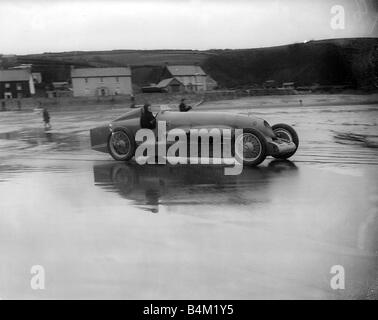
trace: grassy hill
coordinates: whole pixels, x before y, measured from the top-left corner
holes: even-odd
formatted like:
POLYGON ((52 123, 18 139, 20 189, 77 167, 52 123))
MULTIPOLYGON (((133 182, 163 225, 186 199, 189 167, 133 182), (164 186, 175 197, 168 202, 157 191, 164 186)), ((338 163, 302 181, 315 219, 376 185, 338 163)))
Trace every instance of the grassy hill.
POLYGON ((267 80, 274 80, 278 83, 293 81, 298 85, 310 85, 314 83, 325 85, 333 85, 348 84, 356 88, 373 88, 378 85, 378 38, 355 38, 351 39, 333 39, 266 48, 231 50, 209 50, 205 51, 191 50, 124 50, 81 52, 48 53, 33 55, 18 56, 18 63, 33 63, 36 72, 42 72, 45 82, 70 80, 70 66, 81 67, 94 66, 92 67, 122 66, 131 65, 133 72, 133 82, 140 86, 158 81, 164 64, 200 64, 223 88, 246 87, 254 84, 260 85, 267 80))
POLYGON ((279 83, 292 81, 300 85, 309 85, 316 83, 327 85, 349 84, 357 88, 371 88, 378 77, 378 39, 348 39, 317 41, 269 48, 238 50, 229 50, 219 51, 204 62, 204 67, 220 83, 229 87, 248 85, 253 83, 260 84, 266 80, 272 79, 279 83))

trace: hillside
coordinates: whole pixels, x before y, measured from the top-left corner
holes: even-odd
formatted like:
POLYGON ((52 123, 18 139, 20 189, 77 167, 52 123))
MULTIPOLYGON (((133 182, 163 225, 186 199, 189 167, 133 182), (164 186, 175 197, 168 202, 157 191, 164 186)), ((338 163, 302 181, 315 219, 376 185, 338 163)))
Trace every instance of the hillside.
POLYGON ((298 85, 310 85, 316 83, 324 85, 334 85, 347 84, 357 88, 373 88, 378 86, 378 38, 357 38, 355 39, 336 39, 308 42, 268 48, 229 50, 209 50, 205 51, 189 50, 122 50, 87 52, 46 53, 42 54, 18 56, 18 63, 33 63, 35 71, 43 73, 45 82, 69 80, 70 66, 80 67, 92 66, 97 67, 131 65, 133 71, 133 82, 140 86, 158 81, 161 71, 165 64, 199 64, 224 88, 247 87, 254 85, 261 85, 264 81, 272 79, 279 83, 293 81, 298 85))
POLYGON ((314 41, 277 47, 246 50, 227 50, 219 51, 204 62, 204 67, 219 83, 228 87, 241 86, 247 86, 253 84, 260 84, 266 80, 272 79, 279 83, 292 81, 299 85, 307 86, 316 83, 324 85, 333 85, 348 84, 357 88, 368 88, 378 84, 378 38, 372 39, 349 39, 314 41))

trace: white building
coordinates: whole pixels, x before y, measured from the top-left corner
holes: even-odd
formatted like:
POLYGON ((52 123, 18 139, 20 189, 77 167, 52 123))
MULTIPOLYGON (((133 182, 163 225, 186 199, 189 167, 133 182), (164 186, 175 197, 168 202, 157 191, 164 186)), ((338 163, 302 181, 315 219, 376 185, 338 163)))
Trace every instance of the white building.
POLYGON ((71 72, 73 95, 77 97, 80 96, 97 96, 120 95, 128 95, 132 94, 131 68, 127 67, 114 67, 112 68, 87 68, 73 69, 71 72))

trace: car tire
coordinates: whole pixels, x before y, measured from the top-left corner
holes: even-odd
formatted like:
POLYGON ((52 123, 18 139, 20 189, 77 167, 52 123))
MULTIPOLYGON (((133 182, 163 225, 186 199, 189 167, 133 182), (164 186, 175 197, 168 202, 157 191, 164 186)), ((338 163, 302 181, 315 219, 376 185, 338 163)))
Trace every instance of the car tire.
POLYGON ((255 129, 249 128, 245 128, 242 135, 235 137, 234 148, 235 159, 240 163, 247 166, 256 166, 263 162, 267 155, 267 142, 265 136, 259 131, 255 129), (243 139, 243 155, 240 154, 237 149, 238 144, 241 143, 240 139, 243 139))
POLYGON ((296 152, 298 148, 299 144, 299 140, 298 135, 294 129, 290 126, 289 125, 280 123, 281 124, 276 124, 271 127, 273 131, 279 138, 286 139, 292 142, 296 145, 296 149, 293 151, 288 153, 277 155, 272 156, 277 159, 287 159, 294 155, 296 152))
POLYGON ((136 145, 134 137, 128 130, 124 128, 116 129, 109 135, 108 144, 108 150, 110 154, 115 160, 120 161, 127 161, 131 159, 135 155, 136 145))

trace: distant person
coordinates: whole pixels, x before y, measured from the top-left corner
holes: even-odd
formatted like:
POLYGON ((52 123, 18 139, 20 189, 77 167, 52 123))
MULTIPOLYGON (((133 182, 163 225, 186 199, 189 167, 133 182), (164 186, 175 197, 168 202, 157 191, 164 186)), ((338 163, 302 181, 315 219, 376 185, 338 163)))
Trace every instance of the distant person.
POLYGON ((3 99, 3 101, 1 101, 1 111, 6 111, 6 103, 3 99))
POLYGON ((192 107, 190 106, 188 106, 185 104, 185 100, 187 99, 183 98, 182 97, 179 107, 180 112, 186 112, 192 109, 192 107))
POLYGON ((146 103, 143 107, 142 109, 141 116, 141 127, 144 128, 150 129, 154 129, 156 125, 156 120, 153 114, 150 109, 150 104, 146 103))
POLYGON ((131 95, 130 100, 131 101, 130 108, 135 108, 136 106, 136 104, 134 95, 131 95))
POLYGON ((51 129, 50 119, 50 115, 46 108, 43 108, 43 113, 42 111, 43 118, 45 129, 51 129))

